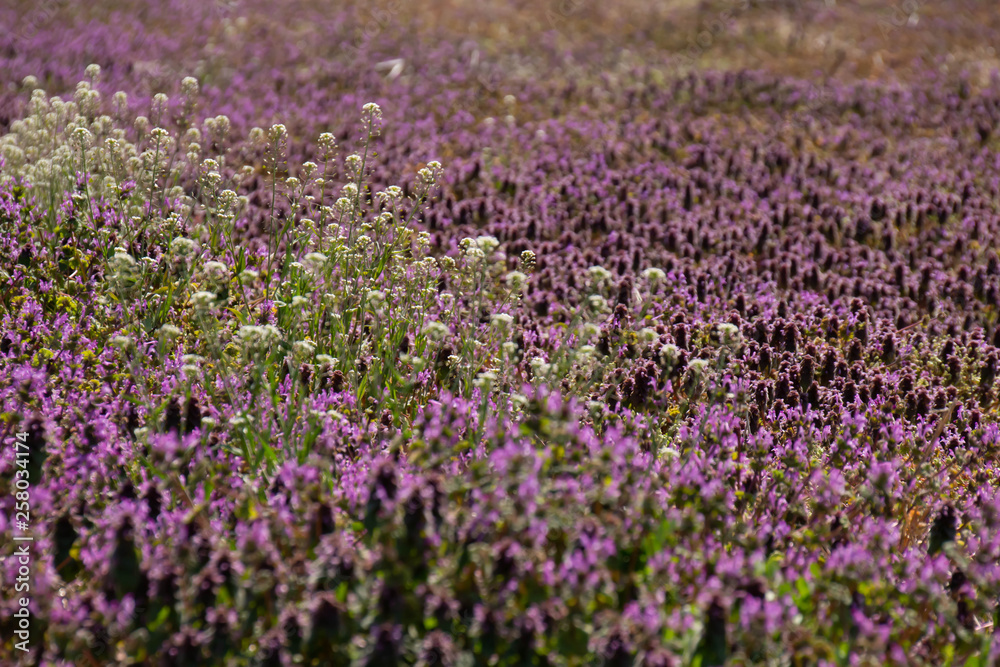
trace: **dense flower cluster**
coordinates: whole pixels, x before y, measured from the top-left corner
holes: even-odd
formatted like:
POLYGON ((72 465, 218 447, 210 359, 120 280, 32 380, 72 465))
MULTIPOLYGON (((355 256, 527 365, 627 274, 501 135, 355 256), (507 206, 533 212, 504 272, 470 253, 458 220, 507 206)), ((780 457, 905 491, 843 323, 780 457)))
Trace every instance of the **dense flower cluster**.
MULTIPOLYGON (((946 78, 908 87, 831 84, 825 107, 803 109, 808 84, 760 72, 705 73, 667 80, 652 66, 582 60, 558 77, 534 77, 513 63, 483 88, 482 70, 463 43, 384 30, 365 58, 332 56, 330 42, 358 44, 349 12, 313 16, 314 25, 272 26, 260 2, 217 6, 151 2, 147 24, 60 26, 87 39, 86 49, 52 31, 9 34, 0 45, 6 88, 0 90, 0 428, 26 433, 34 542, 31 664, 392 664, 453 665, 993 664, 1000 648, 1000 484, 997 467, 1000 342, 1000 81, 980 91, 946 78), (188 24, 181 38, 151 28, 182 5, 188 24)), ((27 660, 12 645, 17 561, 2 547, 1 660, 27 660)), ((13 535, 15 458, 0 456, 0 531, 13 535)))

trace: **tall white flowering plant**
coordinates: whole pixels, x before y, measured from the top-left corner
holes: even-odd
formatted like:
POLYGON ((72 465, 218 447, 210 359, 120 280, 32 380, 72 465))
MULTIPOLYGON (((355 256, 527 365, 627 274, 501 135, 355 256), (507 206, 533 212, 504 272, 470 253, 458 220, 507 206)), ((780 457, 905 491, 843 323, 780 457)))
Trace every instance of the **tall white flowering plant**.
MULTIPOLYGON (((389 186, 371 193, 371 164, 383 119, 378 104, 363 105, 357 149, 340 160, 336 136, 325 131, 316 138, 313 161, 289 164, 289 127, 253 128, 244 142, 234 138, 226 116, 194 118, 199 83, 189 76, 181 82, 182 99, 173 104, 163 93, 153 97, 149 115, 132 117, 125 92, 116 93, 107 104, 94 89, 101 71, 92 66, 70 102, 45 95, 34 78, 24 80, 32 95, 27 115, 0 139, 4 178, 20 179, 24 199, 43 222, 36 238, 64 267, 53 288, 59 298, 72 298, 79 285, 99 285, 93 326, 113 341, 137 380, 136 399, 145 409, 146 434, 166 430, 168 406, 200 396, 211 402, 219 418, 201 421, 203 432, 243 460, 248 471, 267 477, 284 458, 305 460, 334 411, 358 424, 364 436, 405 435, 416 410, 441 390, 479 401, 479 426, 490 411, 518 411, 520 386, 529 381, 584 391, 603 380, 611 358, 604 343, 614 286, 606 269, 592 267, 593 292, 549 352, 529 352, 516 335, 520 296, 537 261, 530 249, 522 253, 513 272, 499 240, 488 234, 460 241, 457 254, 431 257, 431 236, 414 225, 442 177, 443 167, 434 160, 420 166, 410 187, 389 186), (176 365, 177 386, 166 389, 143 386, 149 365, 176 365), (246 195, 251 186, 262 199, 252 208, 246 195), (264 225, 250 234, 252 215, 264 225)), ((622 331, 629 346, 654 345, 655 332, 647 327, 648 340, 622 331)), ((652 290, 666 275, 660 270, 642 274, 652 290)), ((646 320, 644 303, 636 321, 646 320)))
POLYGON ((330 390, 347 393, 347 406, 364 430, 406 428, 412 414, 436 389, 451 388, 469 397, 478 390, 484 401, 511 372, 512 311, 528 276, 521 272, 508 273, 500 244, 489 235, 463 242, 459 257, 431 257, 431 236, 414 225, 443 175, 441 163, 429 161, 418 170, 406 196, 398 185, 370 193, 371 162, 383 120, 380 108, 373 102, 362 107, 359 149, 340 160, 335 135, 323 132, 316 140, 315 161, 289 165, 289 129, 281 124, 251 130, 241 152, 225 115, 195 119, 198 81, 186 76, 175 104, 163 93, 153 97, 149 115, 131 116, 127 93, 118 92, 106 103, 95 89, 101 69, 91 65, 71 101, 47 96, 32 76, 23 83, 32 96, 28 112, 0 141, 4 178, 16 178, 45 226, 37 235, 53 255, 66 256, 67 280, 55 287, 70 294, 77 278, 100 285, 94 327, 121 333, 120 353, 138 379, 148 375, 141 366, 176 363, 178 383, 171 396, 139 382, 136 400, 144 406, 148 435, 166 429, 161 419, 170 403, 206 394, 223 418, 203 422, 232 453, 242 457, 248 470, 266 476, 287 455, 305 459, 323 427, 330 390), (249 238, 247 183, 265 177, 264 226, 257 238, 249 238), (156 355, 141 354, 145 340, 152 344, 156 355), (95 262, 86 260, 90 247, 100 248, 95 262), (438 371, 445 365, 457 371, 444 378, 438 371), (57 247, 69 230, 71 243, 57 247))

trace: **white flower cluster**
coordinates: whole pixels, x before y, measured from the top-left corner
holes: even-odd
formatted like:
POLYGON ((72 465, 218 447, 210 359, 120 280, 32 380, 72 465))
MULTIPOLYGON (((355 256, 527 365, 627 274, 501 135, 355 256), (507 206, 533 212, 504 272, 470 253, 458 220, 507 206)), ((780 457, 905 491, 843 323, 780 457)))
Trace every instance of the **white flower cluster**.
POLYGON ((231 224, 235 219, 237 210, 242 204, 241 199, 236 192, 230 189, 224 189, 219 194, 217 200, 217 211, 220 218, 227 224, 231 224))
POLYGON ((190 300, 192 306, 197 316, 203 316, 208 314, 211 309, 216 305, 216 294, 209 291, 198 291, 191 295, 190 300))
POLYGON ((536 256, 534 252, 530 250, 523 250, 520 256, 521 264, 525 271, 532 271, 536 264, 536 256))
POLYGON ((337 147, 335 136, 331 133, 325 132, 320 134, 318 141, 319 154, 320 160, 327 161, 335 154, 337 147))
POLYGON ((380 131, 382 117, 382 113, 378 104, 370 102, 362 106, 363 113, 362 122, 367 133, 374 137, 379 135, 380 131))
POLYGON ((696 359, 688 362, 688 368, 694 377, 702 377, 705 373, 709 365, 708 361, 704 359, 696 359))
POLYGON ((483 235, 474 239, 468 237, 461 240, 459 245, 467 258, 475 261, 489 257, 499 246, 499 242, 495 237, 483 235))
POLYGON ((271 126, 268 133, 268 139, 272 145, 277 145, 287 137, 287 130, 285 125, 279 123, 271 126))
POLYGON ((499 242, 494 236, 480 236, 476 238, 476 243, 486 255, 490 255, 499 246, 499 242))
POLYGON ((511 315, 504 313, 496 313, 491 315, 491 325, 497 329, 502 330, 512 323, 513 319, 511 315))
POLYGON ((594 265, 589 268, 588 272, 594 281, 599 284, 611 280, 611 273, 603 267, 594 265))
POLYGON ((309 252, 304 258, 304 265, 311 271, 315 272, 325 265, 328 259, 326 255, 318 252, 309 252))
POLYGON ((256 325, 245 325, 240 327, 237 332, 237 336, 244 349, 247 353, 253 353, 266 350, 270 345, 281 339, 281 333, 279 329, 273 325, 258 326, 256 325))
POLYGON ((450 329, 444 324, 438 321, 433 321, 425 326, 424 333, 432 340, 439 341, 451 334, 450 329))
POLYGON ((184 96, 190 98, 197 96, 199 89, 199 85, 197 79, 188 75, 181 80, 181 91, 184 96))
POLYGON ((203 279, 206 283, 214 288, 220 288, 228 283, 230 278, 230 270, 226 265, 218 261, 208 261, 202 268, 203 279))
POLYGON ((660 347, 659 356, 662 364, 667 365, 672 365, 676 363, 679 355, 679 348, 673 344, 667 344, 660 347))
POLYGON ((424 187, 429 188, 433 187, 440 178, 443 172, 442 165, 437 161, 431 161, 423 168, 418 171, 418 180, 424 187))
POLYGON ((311 359, 315 352, 316 344, 309 340, 299 340, 292 344, 293 354, 299 359, 311 359))
POLYGON ((527 275, 519 271, 511 271, 506 276, 506 283, 509 289, 515 291, 519 291, 523 288, 527 281, 527 275))
POLYGON ((170 136, 170 133, 166 129, 159 127, 155 127, 150 134, 151 138, 155 140, 157 144, 161 144, 167 140, 170 136))
POLYGON ((666 279, 666 274, 661 269, 652 267, 646 269, 642 272, 642 276, 649 282, 652 287, 657 285, 666 279))
POLYGON ((123 350, 129 349, 133 346, 133 342, 131 338, 127 336, 120 335, 116 335, 111 339, 111 343, 113 347, 123 350))
POLYGON ((592 309, 599 312, 603 312, 608 308, 606 299, 600 295, 590 295, 588 298, 588 303, 592 309))
POLYGON ((215 137, 217 141, 224 140, 230 131, 231 123, 229 118, 224 115, 219 115, 213 118, 206 118, 205 123, 207 131, 215 137))
POLYGON ((720 323, 718 328, 723 344, 729 346, 735 346, 739 344, 741 336, 739 328, 731 323, 720 323))
POLYGON ((192 257, 198 250, 198 243, 191 239, 184 237, 179 237, 172 240, 169 247, 172 254, 179 257, 192 257))
POLYGON ((202 356, 194 354, 186 354, 182 356, 182 361, 181 372, 187 379, 192 380, 196 379, 201 373, 200 364, 204 362, 204 358, 202 356))
POLYGON ((545 361, 545 359, 541 357, 534 357, 528 362, 533 375, 536 378, 548 375, 551 369, 551 364, 545 361))
POLYGON ((355 153, 348 156, 344 162, 347 173, 349 178, 354 179, 358 179, 363 163, 363 159, 360 155, 355 153))
POLYGON ((424 369, 426 365, 425 361, 422 357, 405 354, 400 355, 400 360, 403 364, 407 364, 411 365, 414 371, 418 373, 424 369))
POLYGON ((477 375, 477 377, 472 381, 474 386, 482 389, 484 393, 489 392, 496 380, 496 373, 491 371, 486 371, 477 375))
POLYGON ((174 325, 170 324, 163 324, 158 331, 162 340, 168 342, 175 340, 182 335, 182 331, 174 325))
POLYGON ((394 203, 402 199, 403 193, 402 189, 398 186, 389 186, 383 191, 378 192, 376 196, 385 203, 394 203))
POLYGON ((471 239, 464 239, 460 244, 467 258, 474 261, 486 258, 485 254, 481 248, 471 239))
POLYGON ((116 249, 114 256, 110 259, 108 264, 111 272, 110 279, 111 283, 117 287, 126 288, 135 284, 139 276, 139 270, 136 260, 129 254, 122 249, 116 249))

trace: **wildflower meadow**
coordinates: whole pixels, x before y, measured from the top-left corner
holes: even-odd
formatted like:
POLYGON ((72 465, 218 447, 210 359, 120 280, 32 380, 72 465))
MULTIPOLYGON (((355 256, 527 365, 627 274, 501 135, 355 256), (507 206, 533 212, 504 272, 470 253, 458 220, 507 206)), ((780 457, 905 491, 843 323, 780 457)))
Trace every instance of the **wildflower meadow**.
POLYGON ((527 3, 195 0, 12 0, 0 9, 0 665, 54 666, 638 666, 994 666, 1000 658, 1000 95, 999 27, 988 2, 680 2, 555 0, 527 3))

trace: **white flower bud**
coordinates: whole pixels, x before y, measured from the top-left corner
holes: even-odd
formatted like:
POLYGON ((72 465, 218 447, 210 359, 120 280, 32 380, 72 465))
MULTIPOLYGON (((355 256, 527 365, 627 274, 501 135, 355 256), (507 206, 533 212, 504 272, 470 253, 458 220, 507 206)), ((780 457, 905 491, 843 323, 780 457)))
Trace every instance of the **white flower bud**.
POLYGON ((499 246, 499 242, 494 236, 479 236, 476 240, 478 247, 482 249, 485 254, 488 255, 494 251, 499 246))
POLYGON ((199 85, 197 79, 188 75, 181 80, 181 88, 182 92, 186 97, 191 98, 197 95, 199 91, 199 85))
POLYGON ((300 340, 293 343, 293 353, 300 358, 311 358, 315 351, 316 346, 312 341, 306 340, 300 340))
POLYGON ((740 338, 740 329, 731 323, 722 323, 717 326, 723 343, 727 345, 732 345, 738 342, 740 338))
POLYGON ((492 387, 496 379, 496 374, 490 370, 479 374, 477 376, 473 381, 473 385, 482 389, 485 391, 489 391, 492 387))
POLYGON ((213 292, 205 291, 198 291, 191 295, 190 300, 193 307, 198 314, 204 314, 208 312, 214 304, 216 300, 216 296, 213 292))
POLYGON ((594 281, 600 283, 611 279, 611 274, 608 270, 600 266, 591 266, 588 271, 594 281))
POLYGON ((123 91, 117 91, 112 97, 115 113, 119 115, 119 116, 124 114, 128 107, 128 95, 123 91))
POLYGON ((431 340, 439 341, 451 334, 450 328, 438 321, 433 321, 425 326, 424 332, 431 340))
POLYGON ((122 350, 130 349, 132 346, 132 340, 129 336, 117 335, 111 339, 111 344, 115 347, 122 350))
POLYGON ((284 124, 275 124, 271 126, 268 134, 268 138, 272 143, 276 143, 287 136, 287 130, 284 124))
POLYGON ((90 131, 85 128, 79 127, 73 131, 73 137, 79 146, 86 148, 91 147, 93 136, 90 131))
POLYGON ((174 325, 170 324, 165 324, 160 327, 158 331, 162 339, 169 342, 178 338, 183 334, 180 329, 174 325))
POLYGON ((591 307, 592 308, 597 311, 604 311, 607 307, 607 301, 603 296, 599 295, 589 295, 588 298, 588 302, 591 307))
POLYGON ((511 315, 504 313, 491 314, 491 324, 494 328, 503 329, 513 321, 513 317, 511 315))
POLYGON ((521 290, 526 283, 527 279, 527 275, 519 271, 511 271, 506 276, 506 285, 512 290, 521 290))
POLYGON ((250 144, 256 147, 260 147, 266 142, 266 135, 264 130, 259 127, 253 127, 248 134, 248 140, 250 144))
POLYGON ((650 283, 654 285, 666 279, 666 274, 661 269, 652 267, 646 269, 642 272, 642 276, 647 279, 650 283))
POLYGON ((675 363, 679 355, 679 348, 673 344, 666 344, 660 348, 659 355, 662 364, 671 364, 675 363))
POLYGON ((709 364, 708 360, 700 359, 696 359, 688 362, 688 368, 692 374, 699 377, 704 374, 709 364))

